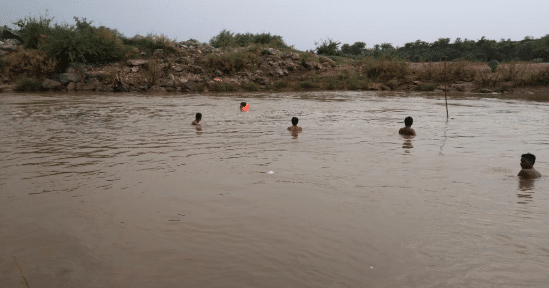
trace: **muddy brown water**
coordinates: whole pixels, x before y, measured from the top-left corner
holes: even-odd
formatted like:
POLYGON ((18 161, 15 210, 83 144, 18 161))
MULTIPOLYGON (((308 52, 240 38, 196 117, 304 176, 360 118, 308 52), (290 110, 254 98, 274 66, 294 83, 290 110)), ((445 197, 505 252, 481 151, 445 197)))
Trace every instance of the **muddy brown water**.
POLYGON ((546 177, 527 182, 517 179, 521 153, 531 152, 537 156, 535 167, 543 174, 549 174, 548 160, 549 104, 511 100, 466 98, 450 100, 450 119, 447 123, 443 97, 378 96, 372 93, 334 92, 324 93, 250 94, 243 96, 211 95, 0 95, 0 287, 520 287, 547 287, 549 281, 549 183, 546 177), (396 133, 407 115, 413 116, 417 137, 405 140, 396 133), (299 117, 303 132, 294 138, 286 130, 293 116, 299 117), (190 125, 196 111, 203 114, 201 132, 190 125), (250 113, 238 112, 241 100, 251 104, 250 113))

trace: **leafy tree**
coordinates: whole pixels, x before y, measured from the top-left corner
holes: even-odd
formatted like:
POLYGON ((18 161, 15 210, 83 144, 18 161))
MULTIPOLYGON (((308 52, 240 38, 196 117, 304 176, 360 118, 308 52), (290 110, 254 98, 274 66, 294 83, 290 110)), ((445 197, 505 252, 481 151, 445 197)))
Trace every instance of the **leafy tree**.
POLYGON ((324 41, 322 38, 320 42, 315 42, 316 50, 317 54, 321 55, 334 56, 338 56, 342 53, 339 49, 339 44, 340 46, 341 42, 332 40, 333 39, 328 38, 324 41))

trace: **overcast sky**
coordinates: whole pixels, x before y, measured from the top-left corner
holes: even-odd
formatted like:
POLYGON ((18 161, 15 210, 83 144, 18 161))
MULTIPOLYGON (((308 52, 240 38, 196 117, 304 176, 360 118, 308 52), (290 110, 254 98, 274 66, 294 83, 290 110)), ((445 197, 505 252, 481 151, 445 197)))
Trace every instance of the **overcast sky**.
POLYGON ((205 43, 224 29, 237 33, 269 33, 282 36, 286 43, 300 50, 315 49, 315 42, 328 37, 343 43, 366 42, 368 48, 386 42, 398 46, 418 40, 432 42, 440 38, 451 38, 452 43, 457 37, 478 40, 483 36, 496 40, 504 39, 521 40, 526 36, 541 37, 549 34, 549 0, 459 0, 453 1, 433 0, 386 0, 368 1, 334 0, 330 1, 290 0, 265 1, 261 0, 197 0, 193 1, 137 0, 71 0, 54 1, 50 0, 5 0, 0 3, 0 25, 8 25, 26 16, 37 16, 46 14, 54 17, 54 22, 74 24, 73 17, 86 18, 97 26, 101 25, 116 29, 126 36, 153 34, 162 34, 179 41, 193 38, 205 43))

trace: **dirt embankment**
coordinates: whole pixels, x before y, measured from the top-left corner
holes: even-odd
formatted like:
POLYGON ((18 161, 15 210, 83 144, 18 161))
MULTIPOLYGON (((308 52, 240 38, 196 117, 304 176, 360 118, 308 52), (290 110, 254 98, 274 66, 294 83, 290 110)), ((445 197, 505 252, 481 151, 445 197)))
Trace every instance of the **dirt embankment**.
MULTIPOLYGON (((368 60, 335 60, 308 52, 290 51, 280 51, 276 49, 253 46, 230 49, 217 49, 192 40, 172 44, 174 48, 169 51, 159 49, 149 54, 137 49, 130 60, 101 66, 73 66, 64 73, 39 78, 39 89, 44 90, 118 92, 207 92, 248 91, 341 90, 421 91, 468 93, 474 92, 487 93, 502 93, 516 91, 527 94, 549 84, 549 63, 501 63, 494 73, 486 63, 459 62, 435 63, 408 63, 400 61, 368 60)), ((10 73, 16 71, 11 67, 5 70, 0 87, 0 91, 14 91, 18 89, 18 80, 26 73, 10 73)), ((5 59, 21 51, 21 47, 9 42, 12 46, 2 50, 5 59)))

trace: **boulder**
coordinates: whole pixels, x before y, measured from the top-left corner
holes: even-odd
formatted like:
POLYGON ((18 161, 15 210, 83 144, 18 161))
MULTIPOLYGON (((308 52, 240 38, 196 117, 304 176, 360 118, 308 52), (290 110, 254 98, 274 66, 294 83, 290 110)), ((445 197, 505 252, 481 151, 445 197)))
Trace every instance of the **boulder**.
POLYGON ((171 68, 175 71, 178 72, 182 72, 183 70, 183 69, 182 65, 178 64, 176 64, 171 68))
POLYGON ((20 42, 18 43, 24 43, 24 40, 18 35, 12 32, 7 29, 4 29, 2 34, 2 38, 5 39, 12 40, 16 40, 20 42))
POLYGON ((481 90, 480 88, 480 92, 483 93, 492 93, 492 90, 486 88, 482 88, 481 90))
POLYGON ((16 51, 19 45, 19 44, 16 40, 12 39, 9 39, 5 41, 4 42, 1 46, 0 44, 0 50, 9 51, 7 52, 12 52, 16 51))
POLYGON ((269 81, 270 80, 266 77, 255 77, 254 82, 255 82, 261 85, 267 85, 267 84, 269 81))
POLYGON ((166 88, 158 86, 159 85, 155 85, 151 87, 150 87, 148 91, 151 92, 166 92, 167 90, 166 88))
POLYGON ((284 71, 280 68, 276 66, 275 66, 270 70, 270 74, 273 76, 280 77, 284 76, 284 71))
POLYGON ((93 79, 85 85, 84 85, 81 90, 88 91, 95 91, 99 89, 101 85, 101 84, 97 79, 93 79))
POLYGON ((48 79, 47 79, 43 81, 41 85, 43 89, 48 90, 59 90, 62 88, 62 84, 59 82, 54 80, 48 79))
POLYGON ((181 89, 182 87, 182 91, 186 92, 191 91, 196 91, 197 87, 197 84, 195 80, 189 79, 191 80, 188 80, 183 83, 182 84, 181 89))
POLYGON ((204 69, 200 66, 192 65, 188 65, 188 67, 191 73, 197 74, 201 74, 204 73, 204 69))
POLYGON ((61 85, 66 85, 71 82, 75 82, 75 83, 83 80, 84 76, 81 70, 74 67, 70 67, 67 71, 67 73, 63 73, 59 75, 59 81, 63 84, 61 85))
POLYGON ((456 89, 459 92, 472 91, 474 87, 474 84, 471 82, 460 82, 462 83, 457 83, 452 85, 452 87, 456 89))
POLYGON ((76 89, 76 84, 74 82, 70 82, 67 86, 67 90, 70 91, 75 91, 76 89))
POLYGON ((75 85, 75 89, 76 91, 80 91, 84 89, 83 88, 86 84, 82 82, 77 82, 75 85))
POLYGON ((0 92, 13 92, 15 89, 15 85, 10 85, 2 84, 4 85, 0 85, 0 92))
POLYGON ((130 70, 131 73, 136 73, 140 70, 140 66, 133 66, 135 67, 131 67, 130 70))
POLYGON ((140 66, 148 63, 149 61, 150 60, 140 59, 133 59, 131 60, 130 60, 126 63, 130 66, 140 66))

